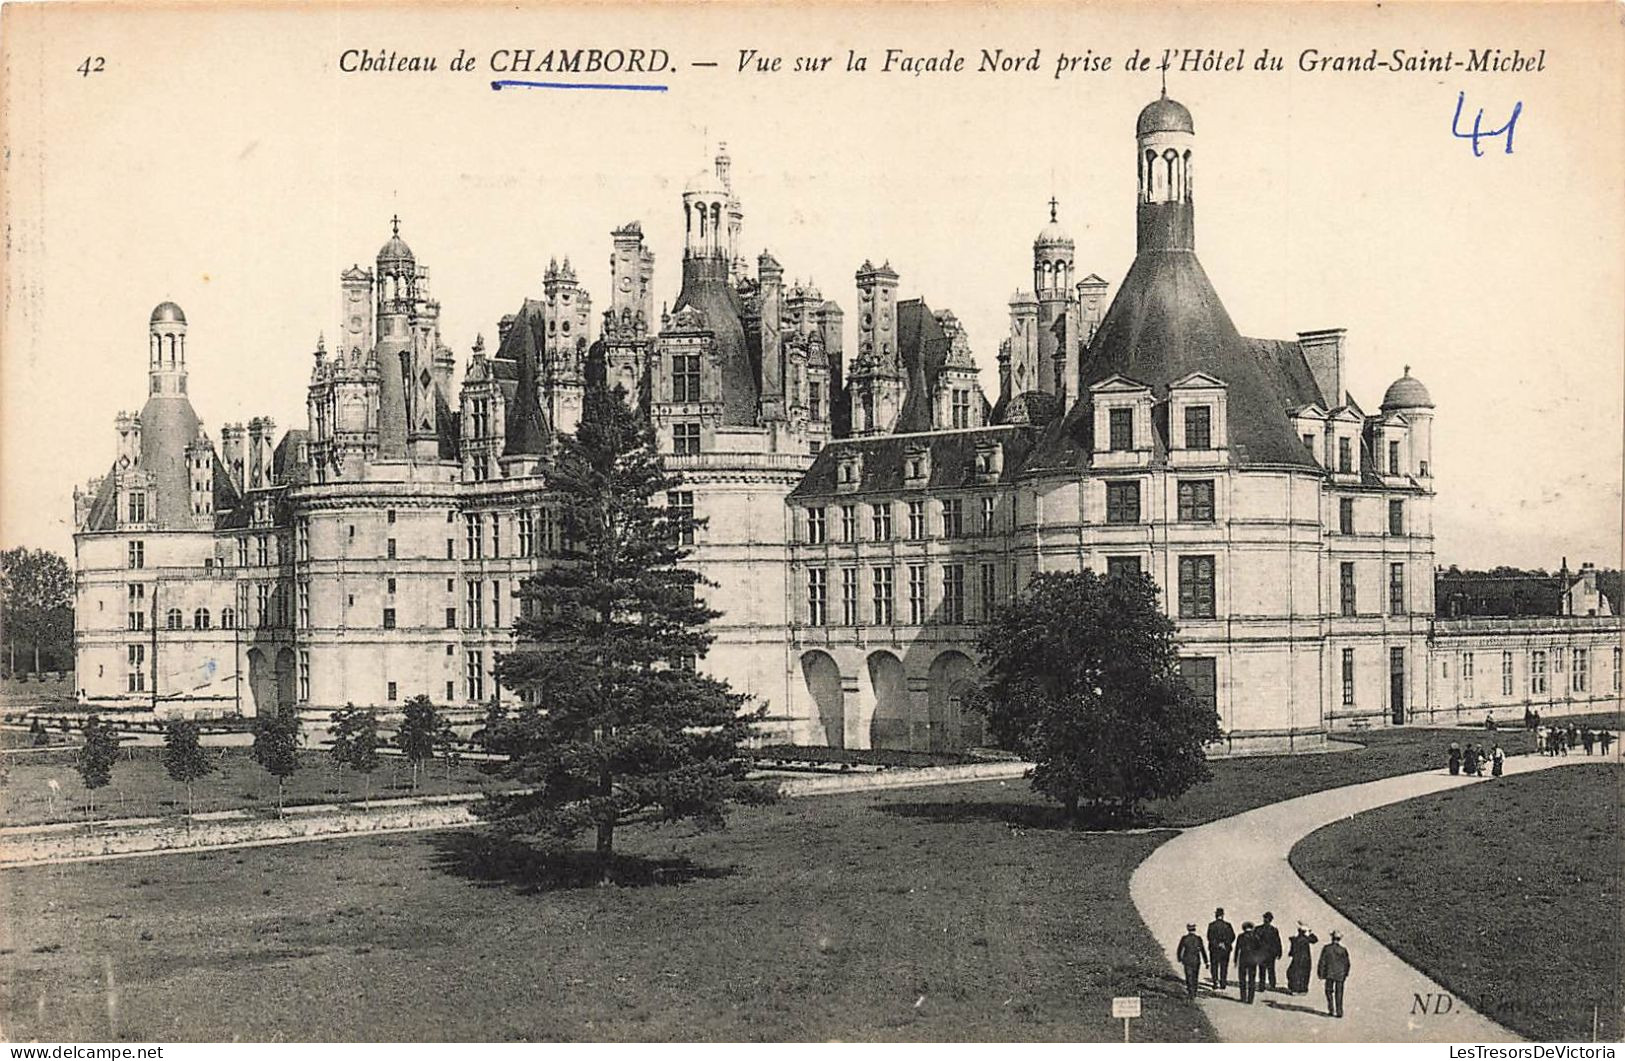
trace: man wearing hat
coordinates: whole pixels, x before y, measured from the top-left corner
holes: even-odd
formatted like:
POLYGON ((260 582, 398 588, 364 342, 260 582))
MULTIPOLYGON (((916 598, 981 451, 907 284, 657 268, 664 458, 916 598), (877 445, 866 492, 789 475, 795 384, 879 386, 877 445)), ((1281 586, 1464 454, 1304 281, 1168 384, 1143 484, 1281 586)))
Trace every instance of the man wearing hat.
POLYGON ((1283 954, 1283 944, 1278 930, 1273 924, 1273 914, 1266 911, 1263 915, 1263 923, 1256 930, 1262 945, 1262 951, 1259 966, 1258 983, 1259 989, 1277 990, 1276 971, 1276 964, 1283 954))
POLYGON ((1344 985, 1350 971, 1350 961, 1348 952, 1341 944, 1341 933, 1332 931, 1329 944, 1322 948, 1317 971, 1320 978, 1324 981, 1329 1015, 1338 1018, 1343 1016, 1344 985))
POLYGON ((1241 1001, 1250 1004, 1254 1001, 1258 985, 1258 972, 1268 945, 1251 921, 1243 923, 1241 932, 1237 938, 1236 950, 1241 1001))
POLYGON ((1224 908, 1217 908, 1215 912, 1214 920, 1207 926, 1206 934, 1210 961, 1210 980, 1215 989, 1223 991, 1227 988, 1230 957, 1236 937, 1234 929, 1224 918, 1224 908))
POLYGON ((1179 943, 1177 950, 1177 961, 1183 966, 1188 997, 1196 998, 1200 967, 1208 963, 1206 949, 1201 938, 1196 932, 1196 923, 1188 923, 1186 933, 1179 943))

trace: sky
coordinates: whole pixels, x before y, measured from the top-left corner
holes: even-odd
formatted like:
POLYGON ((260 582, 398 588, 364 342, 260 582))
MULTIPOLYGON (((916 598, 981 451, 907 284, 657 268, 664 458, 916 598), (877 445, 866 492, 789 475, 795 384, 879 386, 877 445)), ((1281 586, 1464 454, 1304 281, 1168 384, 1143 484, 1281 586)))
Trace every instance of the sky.
POLYGON ((1555 567, 1562 557, 1619 566, 1625 425, 1625 138, 1618 25, 1606 5, 1525 8, 1442 5, 1239 7, 605 7, 87 8, 5 6, 5 307, 0 323, 0 542, 71 550, 73 487, 107 471, 115 452, 113 416, 144 401, 147 317, 158 301, 176 300, 187 312, 190 397, 214 440, 221 424, 268 414, 281 430, 305 426, 304 397, 317 335, 337 330, 340 270, 372 261, 396 214, 442 305, 442 337, 464 362, 477 333, 494 343, 497 319, 538 294, 549 259, 570 257, 599 310, 608 304, 609 230, 640 219, 656 256, 657 302, 675 298, 681 273, 681 187, 727 141, 750 259, 770 248, 790 279, 809 279, 851 311, 858 265, 888 259, 901 276, 900 293, 959 315, 992 395, 1010 293, 1031 285, 1031 245, 1054 197, 1077 245, 1075 270, 1119 283, 1134 255, 1134 116, 1159 90, 1159 72, 1124 70, 1128 55, 1191 47, 1246 54, 1246 70, 1170 72, 1167 89, 1195 115, 1197 252, 1242 333, 1275 338, 1329 326, 1349 329, 1349 390, 1370 411, 1408 364, 1434 397, 1437 562, 1555 567), (664 48, 673 70, 601 79, 667 84, 668 92, 490 90, 492 76, 590 80, 586 75, 492 74, 486 60, 495 49, 664 48), (1545 52, 1545 70, 1519 73, 1300 72, 1298 54, 1464 53, 1468 47, 1545 52), (439 56, 437 73, 341 72, 344 51, 439 56), (1521 103, 1510 155, 1503 136, 1473 144, 1451 133, 1459 93, 1465 93, 1464 129, 1480 107, 1493 130, 1521 103), (964 72, 912 74, 879 71, 887 47, 915 57, 964 56, 964 72), (983 47, 1040 59, 1040 72, 976 72, 983 47), (1111 71, 1053 76, 1061 52, 1112 57, 1111 71), (786 71, 739 73, 740 49, 782 58, 786 71), (827 72, 794 74, 795 57, 829 55, 827 72), (1280 73, 1249 69, 1263 48, 1286 61, 1280 73), (844 72, 848 48, 872 57, 869 72, 844 72), (471 73, 446 69, 460 48, 481 61, 471 73))

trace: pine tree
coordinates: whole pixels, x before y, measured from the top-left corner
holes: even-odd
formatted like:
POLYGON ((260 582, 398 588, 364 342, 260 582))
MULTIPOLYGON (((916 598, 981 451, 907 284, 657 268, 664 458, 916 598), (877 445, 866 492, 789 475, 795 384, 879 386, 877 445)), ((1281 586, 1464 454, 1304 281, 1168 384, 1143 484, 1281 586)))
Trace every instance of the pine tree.
POLYGON ((616 827, 634 821, 692 819, 707 827, 721 825, 728 802, 771 800, 772 789, 745 780, 747 766, 738 749, 762 711, 746 714, 747 699, 695 668, 713 641, 707 625, 720 615, 695 596, 703 579, 680 564, 687 554, 679 544, 694 525, 691 514, 659 504, 682 482, 663 468, 649 424, 629 408, 624 390, 588 386, 578 431, 562 439, 550 487, 567 535, 563 559, 522 583, 515 650, 498 660, 501 684, 537 704, 512 716, 487 717, 487 741, 510 754, 504 773, 529 792, 490 798, 480 810, 507 831, 567 840, 586 830, 594 832, 600 882, 611 881, 616 827))
POLYGON ((194 782, 215 771, 215 764, 201 746, 199 728, 195 721, 173 720, 165 726, 165 744, 161 759, 168 776, 185 787, 189 829, 194 809, 194 782))
POLYGON ((279 816, 283 814, 286 781, 299 767, 298 754, 299 748, 300 722, 296 714, 289 712, 284 714, 257 717, 254 726, 253 755, 256 761, 278 780, 277 808, 279 816))
POLYGON ((1076 574, 1037 575, 1018 599, 1000 610, 980 636, 980 652, 987 675, 976 701, 999 745, 1035 763, 1032 787, 1062 803, 1073 820, 1085 800, 1114 818, 1133 816, 1144 800, 1178 796, 1209 775, 1203 746, 1223 738, 1216 711, 1200 703, 1180 675, 1174 623, 1160 610, 1157 587, 1146 577, 1101 577, 1089 571, 1076 574))
POLYGON ((120 741, 116 728, 110 723, 101 721, 97 715, 90 715, 84 726, 84 743, 76 757, 76 768, 87 791, 87 809, 93 814, 95 810, 95 791, 111 782, 112 767, 117 760, 120 748, 120 741))
POLYGON ((405 704, 402 722, 396 734, 396 744, 412 765, 412 790, 416 792, 420 767, 433 758, 436 742, 436 736, 441 721, 438 711, 427 695, 421 694, 412 698, 405 704))

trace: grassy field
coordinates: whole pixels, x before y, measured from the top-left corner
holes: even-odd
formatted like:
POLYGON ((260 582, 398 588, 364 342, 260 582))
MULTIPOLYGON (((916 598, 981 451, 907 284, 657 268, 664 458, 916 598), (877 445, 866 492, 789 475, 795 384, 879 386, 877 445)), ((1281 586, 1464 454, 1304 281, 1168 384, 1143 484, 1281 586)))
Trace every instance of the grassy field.
MULTIPOLYGON (((113 769, 111 783, 97 791, 94 815, 86 809, 87 794, 73 765, 70 749, 49 752, 47 762, 32 761, 28 752, 9 760, 0 787, 0 824, 15 825, 52 821, 156 816, 186 812, 184 788, 169 779, 158 758, 159 747, 126 748, 113 769), (47 782, 57 779, 60 793, 54 797, 47 782)), ((219 770, 194 784, 197 812, 249 807, 275 809, 277 781, 256 763, 246 747, 209 748, 219 770)), ((324 752, 302 753, 301 768, 288 780, 286 800, 289 805, 361 800, 367 792, 366 780, 351 771, 337 772, 324 752)), ((448 782, 444 763, 438 760, 422 771, 417 795, 478 790, 492 781, 469 765, 455 767, 448 782)), ((386 756, 371 778, 372 799, 410 795, 410 765, 398 756, 386 756)))
MULTIPOLYGON (((352 840, 0 872, 0 1024, 12 1038, 257 1039, 1105 1040, 1122 1035, 1109 1013, 1110 997, 1138 993, 1146 1001, 1137 1039, 1210 1040, 1213 1031, 1167 970, 1162 950, 1126 898, 1129 874, 1170 832, 1099 834, 1072 830, 1020 780, 802 800, 737 812, 724 832, 639 828, 621 832, 623 888, 592 889, 580 862, 550 862, 472 831, 352 840)), ((1438 765, 1450 733, 1408 730, 1370 734, 1364 750, 1328 755, 1219 761, 1213 782, 1151 811, 1170 824, 1189 825, 1306 792, 1438 765)))
POLYGON ((1622 770, 1599 763, 1509 778, 1381 808, 1315 832, 1292 851, 1291 863, 1320 893, 1399 954, 1481 1012, 1538 1041, 1587 1041, 1591 1038, 1593 1006, 1599 1007, 1602 1041, 1619 1041, 1625 976, 1620 934, 1622 770))

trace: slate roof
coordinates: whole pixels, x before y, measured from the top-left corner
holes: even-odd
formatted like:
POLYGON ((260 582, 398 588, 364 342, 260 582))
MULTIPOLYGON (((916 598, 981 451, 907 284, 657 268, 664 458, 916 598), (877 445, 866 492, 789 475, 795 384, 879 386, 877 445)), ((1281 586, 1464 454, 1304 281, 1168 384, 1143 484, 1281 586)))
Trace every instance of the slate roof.
MULTIPOLYGON (((1240 466, 1266 464, 1319 468, 1289 421, 1288 410, 1320 396, 1300 350, 1294 359, 1288 343, 1243 338, 1235 327, 1194 252, 1157 250, 1138 254, 1084 356, 1083 390, 1117 373, 1147 383, 1158 401, 1166 399, 1169 384, 1194 370, 1207 373, 1227 383, 1229 447, 1233 461, 1240 466)), ((1088 465, 1092 402, 1080 401, 1046 434, 1029 464, 1033 468, 1079 469, 1088 465)))
POLYGON ((908 382, 905 400, 894 430, 899 433, 926 432, 932 428, 932 392, 948 355, 950 340, 932 311, 922 298, 899 301, 896 305, 899 357, 908 382))
POLYGON ((103 531, 115 529, 116 524, 117 497, 116 492, 116 481, 117 463, 115 462, 109 469, 99 485, 84 526, 84 531, 103 531))
POLYGON ((1465 616, 1556 616, 1561 614, 1564 591, 1562 576, 1465 574, 1440 573, 1435 576, 1436 614, 1440 617, 1465 616))
POLYGON ((837 470, 842 457, 858 451, 863 455, 861 477, 857 492, 902 492, 906 490, 935 490, 977 485, 975 462, 979 444, 997 440, 1003 444, 1002 472, 997 483, 1011 483, 1037 437, 1037 430, 1026 426, 1003 426, 974 429, 898 435, 886 435, 836 441, 825 446, 789 497, 796 498, 831 497, 837 495, 837 470), (904 466, 906 456, 921 446, 930 452, 930 473, 925 483, 905 487, 904 466))
POLYGON ((707 328, 713 334, 722 368, 721 395, 724 404, 723 423, 730 425, 754 425, 758 422, 760 387, 758 370, 759 352, 754 356, 746 336, 739 296, 727 278, 727 263, 719 259, 688 258, 683 261, 683 285, 671 311, 674 315, 685 307, 693 307, 704 315, 707 328))
POLYGON ((541 303, 526 298, 501 344, 492 365, 500 385, 504 369, 514 372, 514 386, 511 392, 503 388, 508 403, 505 421, 505 440, 503 455, 538 455, 546 451, 548 434, 539 402, 537 381, 545 324, 541 303))

